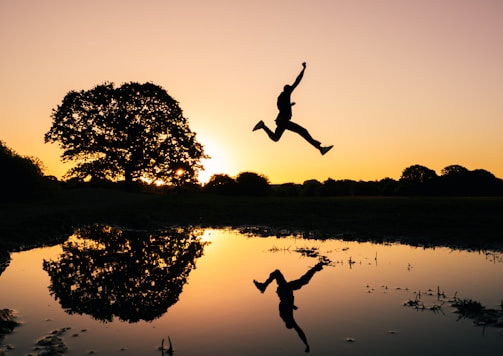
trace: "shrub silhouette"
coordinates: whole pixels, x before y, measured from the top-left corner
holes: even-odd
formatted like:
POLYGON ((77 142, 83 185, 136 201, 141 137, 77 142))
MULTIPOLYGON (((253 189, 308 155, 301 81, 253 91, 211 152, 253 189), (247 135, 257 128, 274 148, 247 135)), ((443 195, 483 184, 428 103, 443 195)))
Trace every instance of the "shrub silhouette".
POLYGON ((271 189, 269 185, 268 179, 264 176, 256 173, 250 172, 242 172, 237 176, 236 180, 237 186, 237 190, 238 194, 242 195, 255 196, 266 196, 271 193, 271 189))
POLYGON ((232 178, 226 174, 214 174, 210 179, 204 187, 204 191, 210 193, 226 195, 232 195, 236 194, 237 188, 237 182, 232 178))
POLYGON ((37 158, 31 157, 24 157, 19 155, 8 147, 0 140, 0 188, 3 192, 0 195, 0 200, 12 201, 18 199, 25 199, 36 195, 49 189, 54 180, 49 177, 45 177, 42 170, 42 164, 37 158))

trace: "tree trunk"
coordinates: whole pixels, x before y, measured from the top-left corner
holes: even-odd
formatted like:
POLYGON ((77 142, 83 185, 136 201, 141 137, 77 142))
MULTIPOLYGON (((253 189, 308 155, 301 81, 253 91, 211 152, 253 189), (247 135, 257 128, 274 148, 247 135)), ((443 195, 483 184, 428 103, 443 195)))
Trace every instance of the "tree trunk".
POLYGON ((133 180, 132 171, 127 167, 126 166, 125 173, 125 187, 127 191, 129 191, 133 190, 133 180))

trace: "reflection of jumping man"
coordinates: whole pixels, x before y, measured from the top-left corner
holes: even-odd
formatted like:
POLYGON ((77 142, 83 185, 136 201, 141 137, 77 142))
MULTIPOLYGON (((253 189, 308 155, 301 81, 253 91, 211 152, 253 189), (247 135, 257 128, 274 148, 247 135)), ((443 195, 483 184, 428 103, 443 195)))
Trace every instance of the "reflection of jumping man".
POLYGON ((269 284, 275 279, 278 285, 277 292, 280 300, 279 309, 280 316, 285 323, 285 326, 289 329, 295 329, 301 339, 306 347, 305 352, 309 352, 310 348, 303 330, 298 326, 293 316, 293 310, 298 309, 294 304, 294 298, 293 291, 297 290, 308 283, 314 274, 318 271, 322 270, 324 263, 320 262, 309 270, 303 276, 296 280, 288 282, 285 279, 282 273, 278 270, 273 271, 264 283, 257 282, 256 280, 253 281, 256 287, 263 293, 269 284))
POLYGON ((302 63, 303 68, 292 85, 285 85, 283 90, 277 98, 277 106, 279 110, 279 114, 275 120, 277 126, 274 132, 266 126, 262 120, 257 123, 253 129, 253 131, 263 129, 268 135, 270 139, 276 142, 280 139, 285 130, 289 130, 297 133, 312 145, 319 150, 322 155, 328 152, 333 146, 322 147, 320 142, 312 138, 308 131, 301 126, 291 121, 292 113, 291 105, 292 106, 296 104, 291 101, 291 94, 303 78, 304 73, 306 66, 306 62, 302 63))

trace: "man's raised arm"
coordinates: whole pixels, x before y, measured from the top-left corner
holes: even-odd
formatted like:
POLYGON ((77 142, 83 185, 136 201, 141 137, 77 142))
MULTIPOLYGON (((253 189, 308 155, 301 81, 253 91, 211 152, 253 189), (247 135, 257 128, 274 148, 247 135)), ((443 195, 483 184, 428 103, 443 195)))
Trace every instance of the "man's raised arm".
POLYGON ((302 64, 303 68, 297 77, 295 81, 291 86, 292 90, 293 91, 303 78, 304 72, 306 68, 306 64, 304 61, 302 64))

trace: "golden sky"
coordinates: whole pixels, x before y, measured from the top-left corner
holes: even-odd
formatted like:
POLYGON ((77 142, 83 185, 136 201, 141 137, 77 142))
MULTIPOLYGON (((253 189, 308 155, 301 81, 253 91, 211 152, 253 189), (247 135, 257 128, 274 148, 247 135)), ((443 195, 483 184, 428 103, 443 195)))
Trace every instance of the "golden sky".
POLYGON ((119 85, 125 82, 152 82, 161 86, 179 103, 192 128, 210 156, 202 180, 215 173, 224 173, 234 176, 243 171, 252 171, 267 176, 272 183, 301 182, 308 179, 337 179, 376 180, 388 177, 398 179, 405 167, 421 164, 439 173, 447 165, 458 164, 470 169, 483 168, 503 179, 503 0, 304 0, 183 0, 87 0, 83 1, 45 0, 0 0, 0 139, 21 155, 36 156, 44 162, 48 173, 60 177, 70 167, 60 164, 60 151, 56 144, 44 144, 43 137, 51 125, 50 113, 70 90, 87 90, 107 80, 119 85), (293 121, 305 126, 315 138, 335 148, 324 157, 294 132, 286 132, 278 143, 271 142, 262 131, 252 132, 253 127, 260 118, 271 127, 277 114, 276 99, 284 85, 294 82, 304 60, 308 63, 304 78, 293 94, 293 121))

